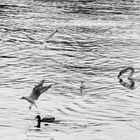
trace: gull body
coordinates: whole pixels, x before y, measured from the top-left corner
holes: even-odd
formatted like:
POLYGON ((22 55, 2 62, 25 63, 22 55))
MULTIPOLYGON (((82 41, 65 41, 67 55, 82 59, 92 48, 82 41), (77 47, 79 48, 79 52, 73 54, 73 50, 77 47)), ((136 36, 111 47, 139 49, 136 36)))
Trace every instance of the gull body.
POLYGON ((29 106, 29 109, 31 109, 34 104, 37 109, 37 107, 35 101, 36 100, 38 99, 40 95, 49 89, 52 85, 52 84, 48 86, 43 86, 43 84, 45 80, 41 80, 37 85, 36 84, 32 91, 30 95, 28 96, 24 96, 21 98, 19 99, 23 99, 26 100, 32 104, 29 106))

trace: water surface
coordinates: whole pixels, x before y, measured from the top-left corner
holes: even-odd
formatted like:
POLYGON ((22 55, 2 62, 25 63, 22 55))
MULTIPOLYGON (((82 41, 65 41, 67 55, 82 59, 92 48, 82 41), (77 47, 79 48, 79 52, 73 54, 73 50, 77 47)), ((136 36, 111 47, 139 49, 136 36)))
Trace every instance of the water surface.
POLYGON ((135 67, 135 72, 134 76, 140 80, 140 42, 139 38, 140 32, 139 28, 140 16, 140 2, 136 0, 122 0, 112 1, 106 0, 102 1, 86 0, 52 0, 23 0, 25 1, 17 0, 6 0, 0 2, 0 76, 1 74, 0 83, 0 111, 0 139, 13 140, 39 140, 37 139, 46 140, 72 140, 76 139, 91 140, 95 139, 100 140, 110 140, 115 139, 126 140, 139 139, 140 123, 140 95, 139 80, 136 81, 136 85, 134 90, 128 89, 119 84, 117 77, 119 71, 128 66, 135 67), (34 107, 28 111, 29 103, 18 99, 22 96, 28 96, 31 92, 34 85, 43 79, 46 79, 45 85, 53 83, 52 88, 42 95, 37 102, 38 109, 34 107), (37 124, 34 118, 38 113, 42 116, 49 115, 55 116, 61 122, 47 126, 43 124, 40 129, 33 127, 37 124), (44 40, 56 29, 60 30, 43 45, 44 40), (80 87, 82 80, 85 88, 81 91, 80 87))

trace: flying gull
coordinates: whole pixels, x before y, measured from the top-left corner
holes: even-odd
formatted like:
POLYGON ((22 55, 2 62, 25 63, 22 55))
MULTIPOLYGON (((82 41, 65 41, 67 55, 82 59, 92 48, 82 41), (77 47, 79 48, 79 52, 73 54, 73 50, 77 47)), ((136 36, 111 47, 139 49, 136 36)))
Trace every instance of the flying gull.
POLYGON ((31 109, 34 104, 37 109, 37 107, 35 101, 36 100, 38 99, 41 94, 49 89, 52 85, 52 84, 48 86, 43 86, 43 84, 45 80, 41 80, 37 85, 35 85, 30 95, 28 96, 24 96, 21 98, 19 99, 23 99, 26 100, 32 104, 29 106, 29 109, 31 109))
POLYGON ((45 41, 41 41, 37 40, 31 36, 30 36, 26 34, 25 33, 26 37, 27 37, 31 40, 35 42, 43 45, 44 47, 48 41, 58 32, 58 28, 56 28, 53 32, 46 37, 47 38, 43 40, 45 41))

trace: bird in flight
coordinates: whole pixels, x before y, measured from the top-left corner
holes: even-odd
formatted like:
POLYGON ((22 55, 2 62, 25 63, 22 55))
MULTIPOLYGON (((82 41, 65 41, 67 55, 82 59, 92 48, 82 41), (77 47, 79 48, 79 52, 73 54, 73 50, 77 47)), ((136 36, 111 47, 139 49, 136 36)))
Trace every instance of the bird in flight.
POLYGON ((43 41, 40 41, 29 35, 25 34, 27 38, 28 38, 32 41, 37 43, 43 45, 43 48, 45 48, 46 43, 48 43, 51 38, 58 32, 59 32, 58 28, 56 28, 53 32, 48 35, 43 41))
POLYGON ((28 96, 24 96, 19 99, 23 99, 26 100, 31 103, 31 106, 30 104, 29 109, 31 109, 33 105, 37 108, 35 101, 36 100, 38 99, 40 95, 49 89, 52 85, 53 84, 51 84, 47 86, 43 86, 43 84, 45 80, 41 80, 37 85, 35 85, 30 95, 28 96))

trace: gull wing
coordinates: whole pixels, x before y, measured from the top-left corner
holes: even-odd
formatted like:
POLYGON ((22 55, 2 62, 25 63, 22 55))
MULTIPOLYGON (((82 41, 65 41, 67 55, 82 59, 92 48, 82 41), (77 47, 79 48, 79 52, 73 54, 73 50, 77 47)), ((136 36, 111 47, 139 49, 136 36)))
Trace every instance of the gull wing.
POLYGON ((26 34, 25 34, 30 40, 35 41, 36 41, 34 38, 26 34))
POLYGON ((40 87, 40 93, 42 93, 48 90, 52 85, 51 83, 51 85, 43 87, 40 87))
POLYGON ((58 32, 58 29, 57 29, 49 35, 45 40, 47 41, 54 36, 55 33, 58 32))
POLYGON ((41 80, 36 86, 37 87, 42 87, 43 85, 45 80, 41 80))
POLYGON ((35 100, 37 100, 41 94, 49 89, 52 85, 48 85, 50 86, 41 87, 43 86, 36 86, 34 87, 32 92, 29 97, 35 100))

